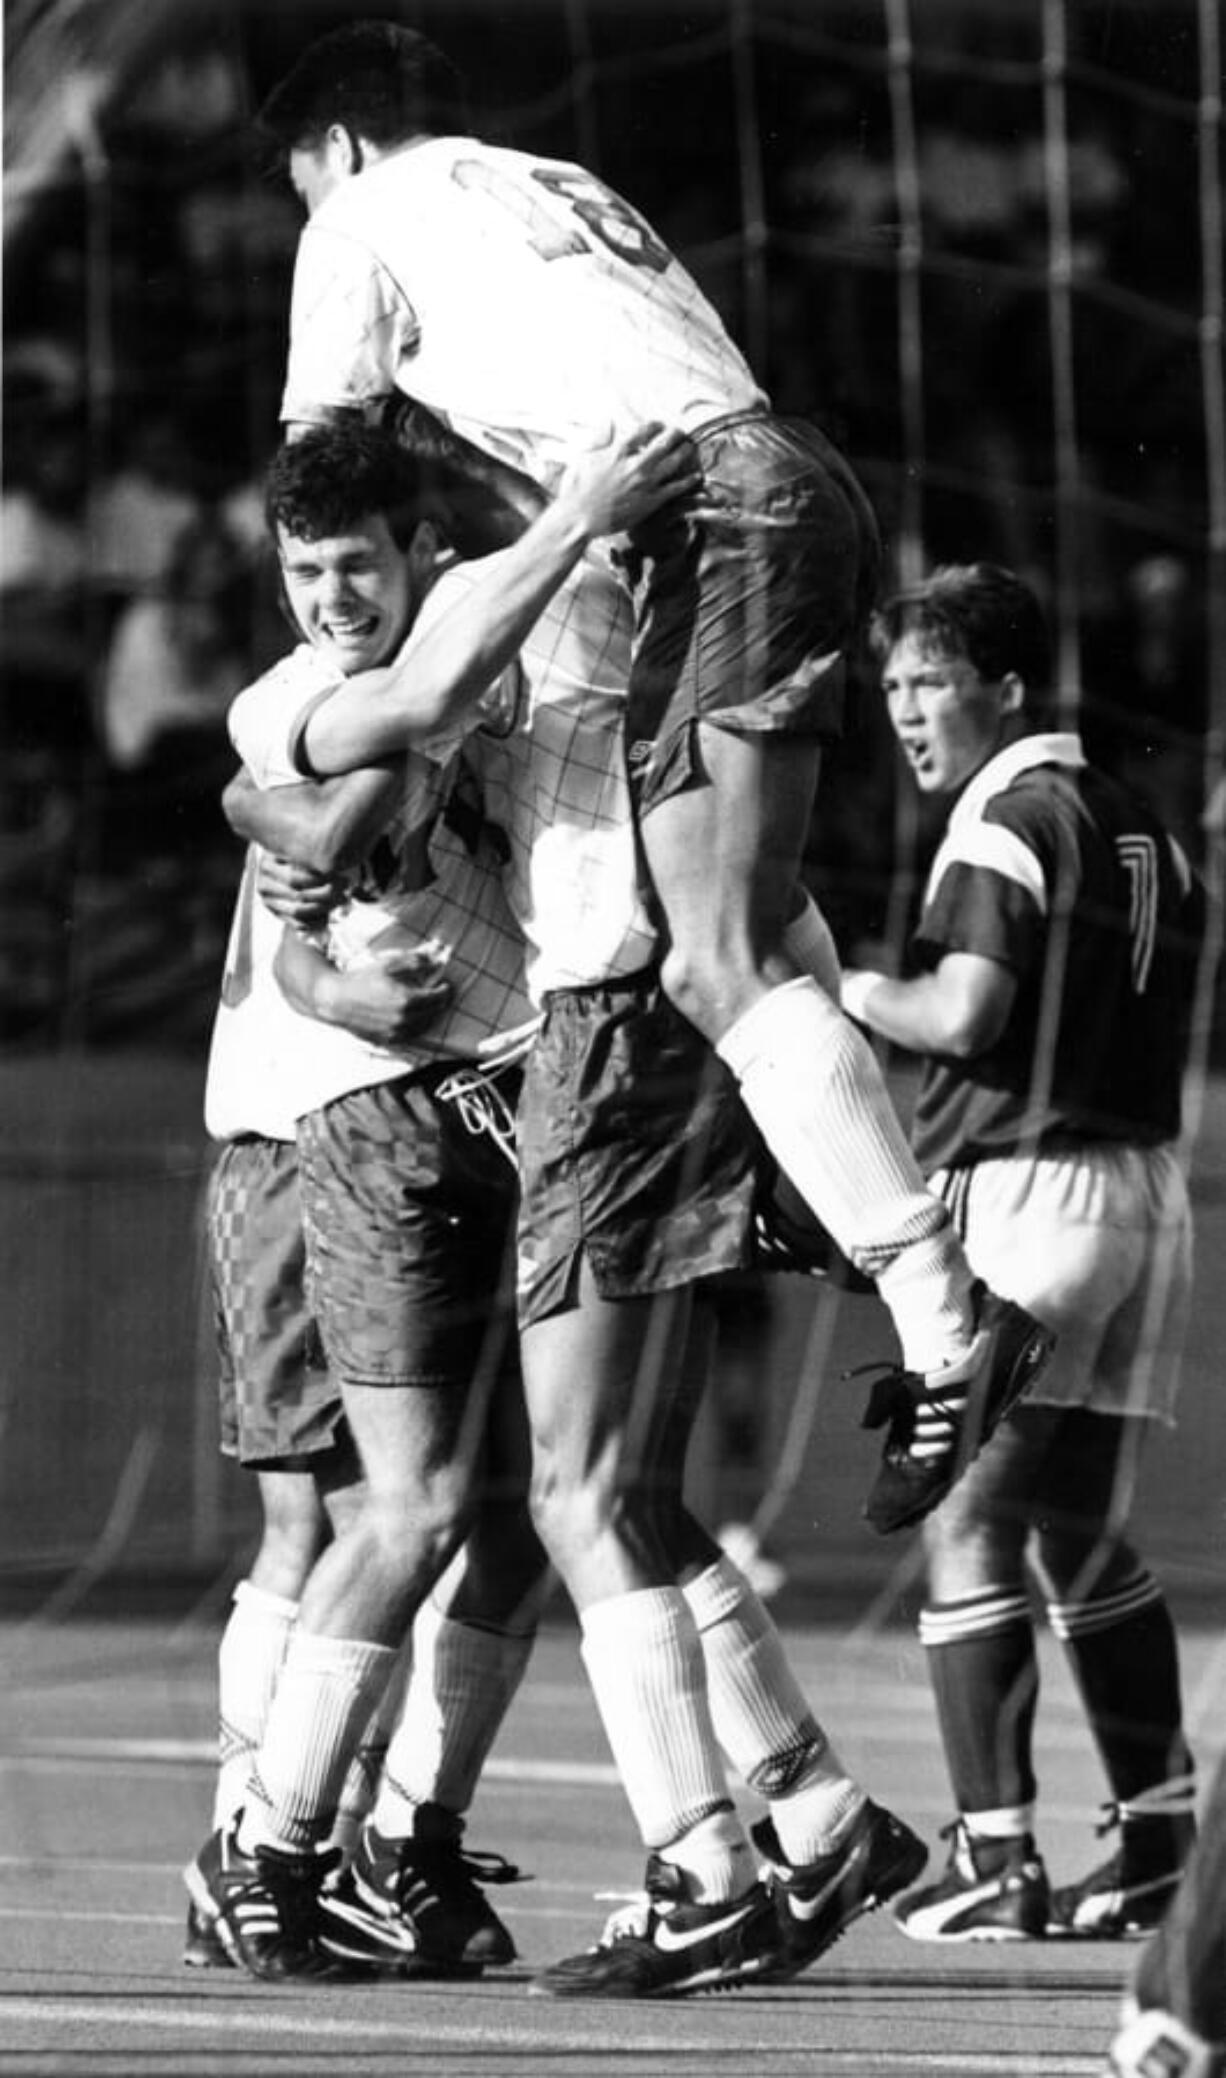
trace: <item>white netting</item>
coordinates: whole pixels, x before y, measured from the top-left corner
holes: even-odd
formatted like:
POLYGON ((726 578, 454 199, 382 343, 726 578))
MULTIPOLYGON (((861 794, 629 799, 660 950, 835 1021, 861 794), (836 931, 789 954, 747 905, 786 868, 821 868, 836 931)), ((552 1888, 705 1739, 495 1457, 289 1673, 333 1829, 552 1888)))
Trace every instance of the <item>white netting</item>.
MULTIPOLYGON (((1043 588, 1058 630, 1062 688, 1102 753, 1147 786, 1206 870, 1214 900, 1189 1116, 1195 1160, 1208 1145, 1222 855, 1201 828, 1226 745, 1226 410, 1223 399, 1220 23, 1215 0, 1153 6, 1021 0, 1006 8, 925 0, 715 0, 698 8, 598 0, 384 8, 446 43, 470 75, 479 109, 507 141, 580 158, 654 217, 722 308, 783 409, 814 413, 846 447, 879 507, 892 572, 905 580, 936 557, 986 555, 1019 566, 1043 588)), ((6 144, 6 494, 25 490, 62 439, 83 467, 92 509, 151 418, 187 433, 195 487, 243 534, 253 485, 273 443, 295 212, 251 166, 249 111, 306 38, 353 13, 339 8, 19 0, 9 9, 6 144)), ((96 529, 48 630, 25 593, 6 597, 0 893, 0 1024, 32 1093, 35 1057, 73 1048, 121 1059, 170 1055, 185 1065, 184 1095, 149 1109, 146 1077, 122 1082, 126 1124, 66 1158, 64 1092, 25 1097, 1 1178, 13 1233, 75 1164, 85 1178, 68 1214, 57 1196, 32 1274, 55 1289, 70 1217, 73 1289, 96 1276, 117 1175, 143 1178, 142 1216, 157 1224, 166 1186, 167 1119, 189 1140, 235 856, 212 816, 213 769, 185 788, 183 759, 123 766, 107 733, 105 653, 139 579, 100 564, 96 529)), ((71 1385, 128 1436, 160 1438, 162 1472, 134 1497, 132 1458, 81 1484, 78 1545, 123 1534, 174 1550, 189 1496, 196 1553, 223 1547, 226 1530, 205 1429, 191 1454, 168 1370, 194 1360, 194 1348, 150 1347, 125 1317, 71 1385)), ((920 825, 869 697, 832 770, 813 847, 813 870, 843 937, 902 938, 913 898, 920 825)), ((816 1385, 784 1421, 785 1464, 763 1507, 772 1525, 807 1530, 816 1385)), ((32 1373, 63 1370, 41 1318, 23 1353, 23 1425, 32 1373)), ((241 625, 249 655, 280 639, 263 597, 241 625)), ((63 1553, 31 1509, 13 1552, 63 1553)), ((194 1311, 191 1246, 184 1248, 180 1313, 194 1311)), ((808 1355, 827 1358, 832 1327, 823 1315, 808 1355)), ((49 1417, 61 1441, 73 1416, 49 1417)))

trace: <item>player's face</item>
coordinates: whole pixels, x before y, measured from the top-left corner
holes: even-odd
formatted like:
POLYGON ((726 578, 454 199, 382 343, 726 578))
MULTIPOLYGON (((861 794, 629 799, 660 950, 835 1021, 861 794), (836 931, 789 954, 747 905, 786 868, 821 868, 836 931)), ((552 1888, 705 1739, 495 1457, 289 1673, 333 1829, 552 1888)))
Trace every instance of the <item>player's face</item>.
POLYGON ((908 632, 891 648, 881 678, 891 723, 920 790, 932 794, 955 791, 962 787, 1000 746, 1005 713, 1014 704, 1006 682, 986 681, 965 657, 945 652, 930 639, 908 632))
POLYGON ((278 546, 287 601, 306 640, 347 675, 387 662, 403 641, 420 603, 409 555, 395 543, 385 517, 377 514, 349 534, 309 541, 282 533, 278 546))

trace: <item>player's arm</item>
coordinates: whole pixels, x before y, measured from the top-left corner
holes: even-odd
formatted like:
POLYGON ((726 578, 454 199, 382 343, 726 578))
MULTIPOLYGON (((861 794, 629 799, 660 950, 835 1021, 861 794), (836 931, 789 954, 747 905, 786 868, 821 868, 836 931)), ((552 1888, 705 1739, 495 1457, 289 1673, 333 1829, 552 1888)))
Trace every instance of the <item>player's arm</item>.
POLYGON ((372 1044, 396 1047, 416 1038, 436 1020, 452 999, 452 987, 439 976, 436 962, 408 948, 341 972, 294 928, 285 929, 273 969, 279 985, 293 1008, 303 1014, 345 1029, 372 1044))
POLYGON ((1001 962, 978 954, 951 951, 929 972, 904 980, 864 968, 844 971, 841 1003, 846 1013, 868 1029, 909 1051, 969 1060, 991 1048, 1003 1034, 1012 1012, 1017 990, 1016 975, 1001 962))
POLYGON ((260 788, 244 768, 240 768, 223 793, 222 808, 235 833, 268 852, 328 876, 360 861, 386 826, 404 788, 403 765, 354 771, 318 784, 307 781, 297 785, 260 788))
POLYGON ((470 708, 512 661, 550 599, 595 538, 634 527, 663 505, 694 490, 699 478, 693 448, 687 437, 651 425, 577 459, 568 469, 552 502, 451 611, 439 618, 399 662, 378 671, 356 674, 310 714, 303 745, 311 771, 323 777, 367 765, 459 726, 470 708))

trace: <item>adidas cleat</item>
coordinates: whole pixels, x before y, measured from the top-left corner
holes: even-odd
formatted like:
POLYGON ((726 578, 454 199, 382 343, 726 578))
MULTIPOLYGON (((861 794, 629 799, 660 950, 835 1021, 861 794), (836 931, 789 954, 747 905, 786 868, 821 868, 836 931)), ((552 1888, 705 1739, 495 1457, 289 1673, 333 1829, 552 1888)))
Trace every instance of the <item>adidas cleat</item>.
POLYGON ((864 1506, 864 1516, 882 1535, 915 1525, 943 1500, 1016 1403, 1039 1376, 1051 1355, 1055 1338, 1024 1309, 989 1292, 982 1284, 976 1286, 977 1330, 968 1355, 941 1373, 916 1374, 895 1367, 876 1382, 863 1423, 869 1429, 889 1425, 880 1470, 864 1506))
POLYGON ((1000 1942, 1042 1939, 1046 1931, 1051 1906, 1048 1877, 1030 1834, 999 1840, 972 1838, 961 1820, 944 1830, 953 1841, 946 1870, 938 1881, 901 1899, 892 1914, 900 1930, 914 1940, 937 1942, 1000 1942))
POLYGON ((787 1864, 770 1818, 752 1827, 752 1838, 766 1860, 781 1932, 782 1962, 772 1973, 777 1978, 798 1974, 832 1946, 855 1919, 887 1901, 920 1874, 928 1859, 925 1843, 894 1815, 867 1799, 842 1845, 804 1866, 787 1864))
POLYGON ((428 1831, 406 1838, 386 1838, 368 1824, 351 1867, 357 1897, 375 1917, 409 1935, 416 1960, 413 1974, 477 1975, 485 1968, 512 1964, 517 1953, 511 1934, 487 1901, 482 1885, 523 1881, 520 1870, 497 1854, 466 1852, 461 1845, 459 1821, 427 1804, 418 1813, 419 1825, 425 1817, 428 1831))
POLYGON ((775 1904, 764 1884, 756 1883, 737 1899, 704 1904, 691 1901, 682 1869, 653 1853, 648 1861, 644 1899, 612 1916, 596 1946, 547 1968, 529 1986, 530 1993, 558 1998, 614 2000, 674 1996, 725 1989, 777 1973, 783 1954, 775 1904))
POLYGON ((236 1833, 218 1830, 184 1872, 184 1880, 199 1917, 215 1933, 233 1959, 255 1977, 272 1980, 333 1978, 346 1974, 340 1962, 323 1951, 319 1939, 319 1889, 324 1878, 336 1864, 330 1855, 290 1854, 262 1846, 249 1855, 237 1846, 236 1833))
POLYGON ((194 1902, 189 1902, 182 1959, 185 1966, 192 1968, 233 1968, 234 1962, 214 1923, 207 1920, 194 1902))

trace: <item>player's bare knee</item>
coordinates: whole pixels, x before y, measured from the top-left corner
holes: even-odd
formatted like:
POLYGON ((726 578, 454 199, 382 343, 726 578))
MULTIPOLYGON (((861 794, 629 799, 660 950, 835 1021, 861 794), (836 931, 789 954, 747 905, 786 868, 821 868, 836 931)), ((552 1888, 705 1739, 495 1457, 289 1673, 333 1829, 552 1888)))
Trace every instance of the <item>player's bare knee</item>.
POLYGON ((370 1543, 386 1576, 395 1578, 434 1579, 441 1574, 463 1541, 469 1526, 468 1498, 449 1484, 416 1486, 410 1491, 394 1487, 368 1495, 359 1519, 359 1532, 370 1543))
POLYGON ((567 1478, 546 1461, 535 1468, 530 1498, 531 1516, 537 1535, 551 1561, 565 1577, 598 1544, 619 1533, 625 1508, 621 1495, 598 1478, 567 1478))

